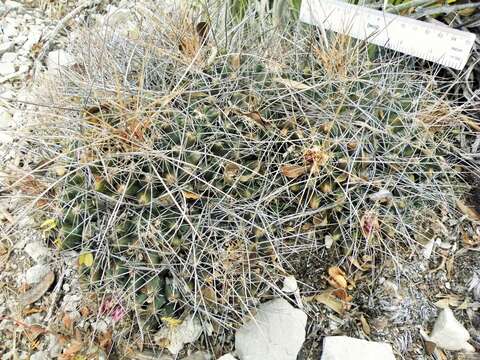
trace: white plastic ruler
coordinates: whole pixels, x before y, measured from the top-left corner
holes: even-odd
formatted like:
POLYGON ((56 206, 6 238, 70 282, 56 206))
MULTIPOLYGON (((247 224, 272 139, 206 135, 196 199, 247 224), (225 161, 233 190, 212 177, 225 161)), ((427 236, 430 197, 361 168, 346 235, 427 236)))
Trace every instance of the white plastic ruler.
POLYGON ((417 20, 335 0, 303 0, 300 13, 300 20, 311 25, 315 25, 362 40, 407 54, 444 65, 459 70, 463 69, 467 61, 476 38, 475 34, 450 28, 445 26, 424 22, 417 20))

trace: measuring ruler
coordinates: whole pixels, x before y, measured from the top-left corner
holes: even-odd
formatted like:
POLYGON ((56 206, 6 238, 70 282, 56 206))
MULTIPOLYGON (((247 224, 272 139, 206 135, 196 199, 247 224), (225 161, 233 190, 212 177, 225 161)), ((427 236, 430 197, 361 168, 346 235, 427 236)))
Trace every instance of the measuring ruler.
POLYGON ((320 26, 324 28, 381 46, 459 70, 463 69, 467 61, 476 38, 474 34, 440 25, 428 23, 413 19, 351 4, 336 0, 303 0, 300 13, 300 20, 308 24, 320 26))

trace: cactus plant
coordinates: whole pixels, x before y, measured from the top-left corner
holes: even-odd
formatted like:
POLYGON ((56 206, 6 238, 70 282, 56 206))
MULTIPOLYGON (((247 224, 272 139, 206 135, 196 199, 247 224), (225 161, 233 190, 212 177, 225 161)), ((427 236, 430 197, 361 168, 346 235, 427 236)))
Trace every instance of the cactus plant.
POLYGON ((454 208, 455 200, 468 189, 460 162, 466 158, 457 145, 461 138, 474 136, 459 108, 448 102, 429 76, 415 71, 408 60, 384 54, 372 63, 364 46, 341 38, 333 39, 328 54, 314 30, 301 28, 282 34, 278 32, 256 33, 254 21, 246 21, 229 34, 212 26, 206 39, 199 38, 195 24, 165 16, 161 22, 140 12, 148 26, 139 27, 139 38, 126 38, 111 31, 104 37, 87 30, 82 35, 89 38, 89 49, 84 48, 81 41, 71 46, 79 64, 62 71, 62 76, 53 79, 52 94, 46 100, 59 106, 55 113, 41 113, 35 137, 29 139, 27 152, 37 143, 43 164, 41 173, 32 172, 48 185, 48 205, 39 210, 41 220, 55 218, 59 225, 49 236, 59 248, 93 253, 94 265, 82 269, 87 286, 112 289, 124 295, 145 322, 156 328, 163 316, 179 316, 190 306, 230 325, 262 298, 281 292, 281 280, 286 273, 295 271, 290 260, 304 252, 326 252, 325 239, 333 239, 333 250, 342 257, 364 253, 399 254, 425 239, 416 227, 418 217, 454 208))

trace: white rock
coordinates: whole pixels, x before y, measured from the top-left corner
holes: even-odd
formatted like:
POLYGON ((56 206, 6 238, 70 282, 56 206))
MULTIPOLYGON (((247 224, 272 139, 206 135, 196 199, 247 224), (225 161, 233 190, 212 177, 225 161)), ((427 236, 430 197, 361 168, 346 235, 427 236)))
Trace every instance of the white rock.
POLYGON ((5 109, 4 108, 0 108, 0 130, 4 130, 7 129, 12 126, 12 121, 13 117, 12 114, 5 109))
POLYGON ((50 267, 46 265, 41 264, 37 264, 27 270, 25 276, 25 281, 28 285, 32 285, 37 283, 41 281, 50 270, 50 267))
POLYGON ((435 244, 435 238, 432 238, 424 247, 422 250, 422 254, 425 259, 430 259, 431 255, 432 255, 435 244))
POLYGON ((75 60, 74 56, 67 52, 63 50, 54 50, 49 53, 46 60, 46 64, 49 71, 55 71, 63 67, 67 67, 75 64, 75 60))
POLYGON ((31 355, 30 356, 30 360, 49 360, 50 358, 48 353, 44 351, 39 351, 37 352, 36 352, 31 355))
POLYGON ((0 131, 0 146, 4 144, 9 144, 13 142, 14 140, 13 136, 10 134, 4 131, 0 131))
POLYGON ((102 333, 104 333, 108 331, 109 325, 106 320, 101 319, 99 319, 97 320, 91 324, 92 329, 97 332, 102 333))
POLYGON ((17 24, 13 23, 7 23, 7 24, 3 26, 3 32, 4 36, 8 39, 10 39, 15 43, 13 44, 18 44, 18 42, 16 38, 18 34, 17 24))
POLYGON ((10 10, 16 9, 20 9, 24 7, 23 6, 21 3, 14 1, 10 0, 6 0, 5 3, 6 8, 10 10))
POLYGON ((47 336, 48 342, 47 350, 49 354, 49 359, 51 359, 55 358, 59 356, 63 350, 63 346, 62 345, 59 341, 56 335, 52 334, 48 334, 47 336))
POLYGON ((2 55, 1 60, 1 62, 4 63, 13 63, 15 62, 17 58, 17 54, 13 52, 6 52, 2 55))
POLYGON ((43 261, 48 255, 49 254, 49 250, 44 246, 42 242, 38 241, 33 241, 35 242, 28 243, 25 247, 25 251, 35 262, 39 263, 43 261))
POLYGON ((8 41, 1 44, 0 45, 0 55, 5 54, 3 53, 10 52, 14 47, 14 42, 12 41, 8 41))
MULTIPOLYGON (((12 126, 12 127, 17 128, 15 127, 20 127, 23 125, 25 125, 25 112, 21 111, 16 111, 13 113, 12 126)), ((17 98, 18 100, 18 95, 17 98)))
POLYGON ((63 299, 63 302, 61 308, 66 312, 73 312, 77 310, 79 308, 82 298, 81 294, 66 294, 63 299))
POLYGON ((199 338, 201 334, 203 329, 201 324, 199 320, 191 315, 189 315, 181 324, 172 328, 166 326, 156 333, 154 338, 156 343, 163 343, 166 338, 170 344, 167 347, 170 352, 175 355, 179 353, 182 349, 185 344, 194 342, 199 338))
POLYGON ((5 100, 14 100, 16 97, 16 92, 12 89, 6 89, 0 93, 1 98, 0 101, 5 100))
POLYGON ((13 40, 14 40, 16 45, 21 46, 23 45, 28 38, 26 35, 15 35, 13 40))
POLYGON ((422 332, 422 336, 427 340, 434 343, 439 347, 446 350, 457 351, 463 351, 474 352, 475 350, 473 346, 467 342, 470 338, 470 334, 458 320, 454 316, 453 311, 449 308, 445 308, 440 313, 435 323, 430 336, 429 336, 422 332))
POLYGON ((23 64, 19 66, 18 73, 22 74, 28 72, 30 69, 30 65, 26 64, 23 64))
POLYGON ((35 29, 30 29, 29 34, 28 32, 28 37, 27 41, 23 44, 22 49, 22 51, 28 54, 32 49, 34 45, 40 41, 43 32, 35 29))
POLYGON ((382 189, 377 192, 372 194, 369 196, 372 201, 376 201, 383 202, 391 200, 393 198, 393 194, 389 191, 385 189, 382 189))
POLYGON ((305 330, 307 319, 307 315, 302 311, 293 307, 284 299, 279 298, 260 305, 255 317, 237 331, 235 337, 235 341, 236 353, 241 360, 295 360, 300 349, 305 339, 305 330))
POLYGON ((294 276, 288 276, 284 278, 284 280, 282 290, 284 292, 288 294, 293 293, 298 290, 298 285, 296 280, 294 276))
POLYGON ((32 325, 37 324, 41 324, 44 319, 45 315, 45 313, 35 313, 24 318, 24 322, 27 324, 32 325))
POLYGON ((480 277, 478 274, 474 273, 471 280, 470 279, 469 287, 469 291, 471 291, 475 300, 480 301, 480 277))
POLYGON ((330 235, 326 235, 324 239, 325 245, 327 249, 330 249, 332 246, 334 242, 334 240, 332 236, 330 235))
POLYGON ((282 291, 287 294, 293 294, 295 298, 297 305, 300 309, 303 309, 303 302, 300 295, 300 289, 299 289, 297 281, 294 276, 286 276, 284 280, 282 291))
POLYGON ((391 345, 386 343, 368 341, 360 339, 343 336, 328 336, 324 338, 323 349, 321 360, 391 360, 395 360, 391 345))
MULTIPOLYGON (((28 88, 23 88, 18 91, 17 98, 19 102, 35 102, 37 99, 35 93, 33 92, 28 88)), ((22 115, 21 118, 22 121, 27 120, 33 120, 34 118, 35 117, 31 116, 26 117, 22 115)))
POLYGON ((212 356, 208 353, 202 351, 198 351, 186 357, 181 360, 211 360, 212 358, 212 356))
POLYGON ((217 359, 218 360, 237 360, 234 356, 229 353, 227 354, 226 354, 217 359))
POLYGON ((123 36, 136 37, 138 34, 138 29, 137 22, 135 19, 135 14, 132 10, 128 9, 124 9, 113 6, 109 6, 107 14, 103 20, 103 24, 113 29, 123 36))
POLYGON ((12 63, 5 62, 1 62, 0 65, 0 74, 1 76, 5 76, 15 73, 15 65, 12 63))
POLYGON ((175 11, 181 8, 182 4, 182 0, 164 0, 164 4, 162 4, 162 10, 168 13, 174 12, 175 11))

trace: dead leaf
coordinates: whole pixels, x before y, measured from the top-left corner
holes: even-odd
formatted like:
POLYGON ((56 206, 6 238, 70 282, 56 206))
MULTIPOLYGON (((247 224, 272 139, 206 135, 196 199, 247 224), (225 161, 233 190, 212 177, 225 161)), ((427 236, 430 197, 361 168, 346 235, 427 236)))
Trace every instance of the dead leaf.
POLYGON ((335 288, 338 289, 338 288, 345 289, 347 288, 348 284, 346 277, 346 275, 344 271, 338 267, 331 267, 328 269, 328 273, 330 277, 328 280, 331 285, 335 288))
POLYGON ((161 349, 167 349, 171 342, 168 338, 160 338, 162 339, 158 339, 156 342, 161 349))
POLYGON ((240 169, 240 168, 237 164, 233 163, 227 163, 224 168, 224 178, 227 180, 232 180, 238 173, 240 169))
POLYGON ((319 147, 313 147, 309 149, 307 149, 304 153, 304 158, 306 162, 312 165, 312 167, 313 171, 318 172, 320 169, 322 167, 327 163, 330 158, 330 154, 326 151, 323 149, 319 147))
POLYGON ((368 336, 371 332, 371 330, 370 326, 367 321, 363 315, 361 315, 360 320, 363 332, 368 336))
POLYGON ((312 88, 312 87, 303 83, 293 80, 276 77, 278 78, 274 78, 273 80, 280 83, 280 84, 284 85, 289 88, 299 90, 308 90, 312 88))
POLYGON ((48 332, 44 327, 35 324, 27 328, 26 330, 30 339, 33 340, 37 339, 39 336, 44 334, 48 332))
POLYGON ((72 340, 70 344, 67 349, 66 348, 62 354, 62 356, 65 358, 71 357, 72 356, 79 352, 83 347, 83 343, 80 341, 76 340, 72 340))
POLYGON ((23 311, 21 312, 23 317, 26 317, 33 314, 44 312, 47 310, 45 307, 32 307, 30 308, 21 310, 23 311))
POLYGON ((33 288, 24 294, 19 301, 24 306, 34 303, 38 300, 46 293, 53 283, 55 279, 55 275, 53 271, 47 273, 45 277, 33 288))
POLYGON ((308 168, 304 166, 294 165, 282 165, 281 170, 282 174, 288 178, 290 178, 294 179, 299 177, 305 174, 308 170, 308 168))
POLYGON ((332 291, 332 294, 341 300, 346 302, 350 302, 352 300, 352 296, 348 295, 347 291, 344 289, 336 289, 332 291))
POLYGON ((430 341, 424 340, 425 350, 426 354, 428 355, 432 355, 434 352, 436 348, 436 344, 435 343, 430 341))
POLYGON ((241 64, 241 56, 239 53, 235 53, 230 56, 230 64, 234 70, 238 70, 240 68, 241 64))
POLYGON ((162 322, 170 328, 174 328, 182 324, 183 320, 172 317, 164 316, 166 317, 161 317, 162 322))
POLYGON ((202 44, 206 41, 209 31, 209 26, 207 22, 201 21, 203 22, 199 22, 196 26, 196 30, 198 35, 200 39, 200 43, 202 43, 202 44))
POLYGON ((471 305, 468 297, 466 297, 462 303, 456 308, 459 310, 465 310, 469 308, 470 306, 471 305))
POLYGON ((158 102, 160 106, 162 108, 166 106, 174 99, 178 96, 180 95, 186 90, 187 86, 186 85, 179 88, 175 88, 176 91, 173 91, 171 94, 161 97, 158 102))
POLYGON ((454 268, 455 257, 453 256, 451 256, 446 262, 447 278, 450 279, 451 279, 453 274, 454 268))
POLYGON ((253 162, 247 166, 249 170, 246 171, 247 174, 245 175, 240 176, 239 179, 240 182, 245 182, 249 181, 255 177, 259 172, 261 168, 262 163, 258 160, 253 162))
POLYGON ((376 234, 378 234, 380 230, 380 225, 377 217, 374 213, 370 212, 366 212, 361 218, 360 220, 360 224, 363 236, 367 239, 369 239, 376 234))
POLYGON ((2 208, 0 208, 0 212, 3 217, 10 223, 13 224, 15 222, 14 218, 11 214, 11 213, 6 210, 2 208))
POLYGON ((444 309, 450 307, 456 307, 460 305, 460 298, 459 300, 458 296, 452 295, 448 295, 433 304, 439 308, 444 309))
POLYGON ((217 298, 216 292, 212 287, 208 286, 203 288, 202 288, 201 292, 206 302, 211 304, 214 305, 218 303, 217 298))
POLYGON ((68 314, 64 314, 64 316, 62 318, 62 322, 66 330, 71 331, 73 330, 73 326, 74 322, 68 314))
POLYGON ((104 333, 101 334, 99 340, 99 345, 105 352, 109 353, 113 344, 112 336, 113 332, 112 329, 110 329, 104 333))
POLYGON ((467 246, 473 247, 479 244, 480 244, 480 237, 476 237, 476 239, 473 238, 468 235, 467 232, 462 231, 462 239, 463 243, 467 246))
POLYGON ((87 306, 83 306, 80 310, 80 313, 83 318, 87 318, 90 314, 90 310, 87 306))
POLYGON ((264 120, 261 115, 258 111, 252 111, 254 112, 241 113, 245 116, 249 118, 255 122, 257 124, 263 127, 265 127, 268 125, 264 120))
POLYGON ((458 200, 457 202, 457 206, 459 209, 469 220, 474 221, 480 221, 480 214, 474 209, 468 206, 464 203, 462 201, 458 200))
POLYGON ((331 290, 328 290, 314 296, 313 299, 317 302, 325 305, 337 313, 341 315, 343 315, 344 314, 346 309, 344 303, 340 300, 331 294, 331 290))
POLYGON ((329 133, 332 129, 335 123, 333 121, 329 121, 320 125, 320 129, 325 133, 329 133))
POLYGON ((183 194, 186 200, 199 200, 201 197, 202 196, 198 194, 193 192, 187 191, 182 191, 183 194))
POLYGON ((351 256, 349 256, 348 259, 352 264, 353 265, 358 269, 363 272, 367 270, 361 265, 360 264, 357 259, 351 256))

